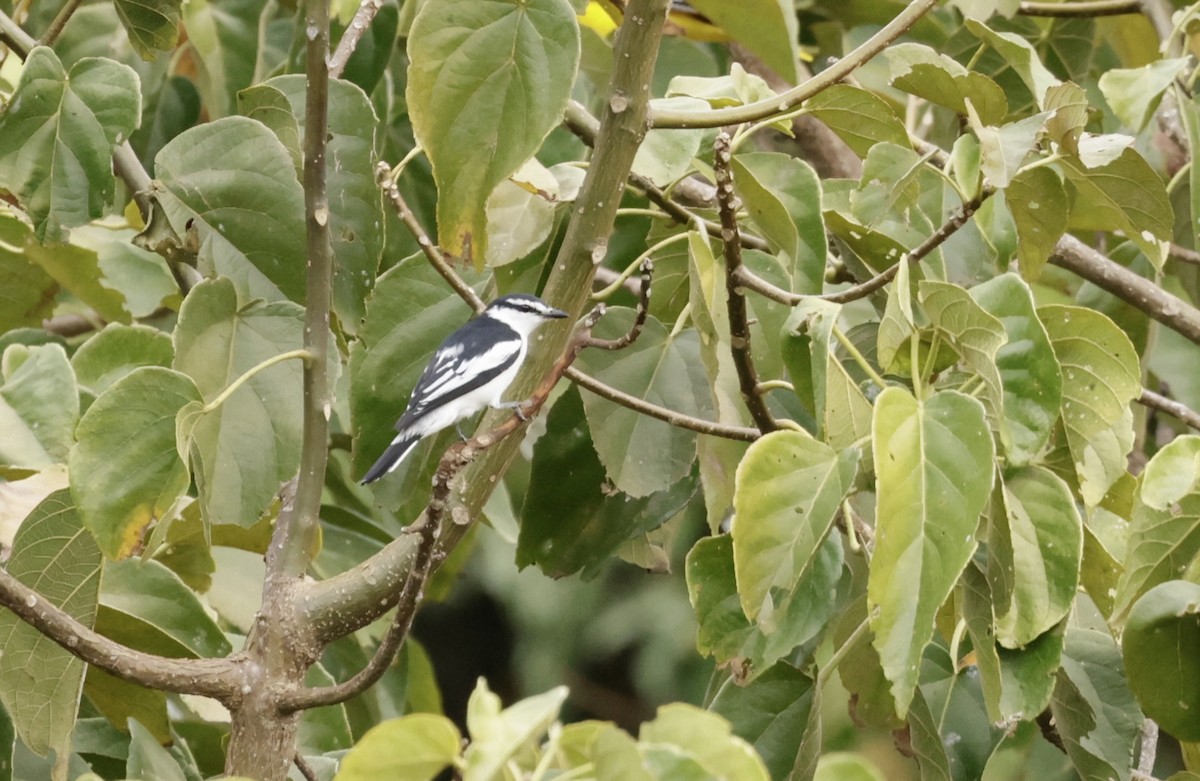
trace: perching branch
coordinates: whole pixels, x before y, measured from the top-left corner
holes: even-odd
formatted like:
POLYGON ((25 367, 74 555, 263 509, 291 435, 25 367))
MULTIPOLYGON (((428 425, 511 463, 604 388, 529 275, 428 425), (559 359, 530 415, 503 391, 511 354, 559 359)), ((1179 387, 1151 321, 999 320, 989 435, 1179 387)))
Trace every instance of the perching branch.
POLYGON ((756 121, 788 113, 812 97, 847 77, 855 70, 881 52, 891 43, 910 28, 936 5, 937 0, 913 0, 896 17, 867 40, 825 70, 801 84, 775 97, 744 105, 707 111, 659 110, 652 113, 651 126, 655 128, 715 128, 756 121))
POLYGON ((340 77, 348 61, 377 14, 383 4, 383 0, 362 0, 351 22, 344 31, 335 51, 330 57, 328 63, 330 77, 335 79, 340 77))
POLYGON ((0 602, 20 618, 73 655, 124 680, 143 686, 180 693, 203 695, 227 702, 239 692, 243 677, 238 663, 234 658, 208 659, 173 659, 133 650, 96 632, 78 621, 0 567, 0 602))
POLYGON ((1200 431, 1200 413, 1177 401, 1144 388, 1137 401, 1144 406, 1164 413, 1173 416, 1195 430, 1200 431))
POLYGON ((1084 18, 1119 15, 1137 14, 1142 12, 1142 0, 1091 0, 1083 2, 1021 2, 1017 12, 1021 15, 1043 17, 1058 17, 1063 18, 1080 17, 1084 18))
POLYGON ((647 318, 650 300, 653 265, 652 259, 647 257, 640 263, 640 283, 638 287, 638 300, 634 322, 628 332, 615 339, 603 339, 591 337, 588 342, 587 346, 610 350, 619 350, 629 346, 637 339, 643 328, 647 318))
POLYGON ((736 281, 738 272, 743 269, 731 166, 732 160, 731 137, 723 130, 714 141, 714 167, 717 189, 717 197, 722 229, 721 234, 724 253, 731 354, 738 376, 742 396, 747 409, 760 432, 765 434, 778 428, 758 387, 758 379, 751 350, 751 336, 747 318, 746 299, 736 281))

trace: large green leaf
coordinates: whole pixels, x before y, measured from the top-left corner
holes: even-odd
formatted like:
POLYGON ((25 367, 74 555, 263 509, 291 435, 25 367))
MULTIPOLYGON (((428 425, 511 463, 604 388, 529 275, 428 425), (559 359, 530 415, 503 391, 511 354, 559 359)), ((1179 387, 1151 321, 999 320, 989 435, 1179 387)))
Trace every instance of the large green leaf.
MULTIPOLYGON (((374 282, 383 248, 384 237, 381 192, 374 178, 374 138, 379 121, 367 95, 355 85, 346 81, 334 80, 329 83, 329 120, 326 162, 330 212, 329 227, 336 262, 334 272, 333 306, 343 330, 354 334, 365 312, 365 300, 374 282)), ((305 131, 305 76, 297 74, 273 78, 263 83, 263 88, 276 88, 288 99, 300 133, 305 131)))
POLYGON ((986 183, 998 188, 1009 186, 1027 157, 1034 148, 1049 113, 1042 113, 998 126, 983 125, 972 108, 968 113, 972 129, 979 140, 982 172, 986 183))
POLYGON ((1020 466, 1033 460, 1047 444, 1059 412, 1062 396, 1062 380, 1058 363, 1046 329, 1038 318, 1029 286, 1015 275, 1005 274, 970 290, 972 297, 1003 324, 1008 340, 998 348, 995 358, 1004 392, 1003 417, 1000 422, 1000 440, 1010 463, 1020 466))
POLYGON ((839 608, 838 585, 842 575, 843 555, 840 537, 830 535, 819 549, 803 581, 777 605, 769 627, 752 623, 746 618, 736 586, 733 544, 728 534, 702 539, 689 552, 686 564, 686 576, 690 597, 698 624, 697 647, 702 654, 714 657, 719 665, 728 666, 739 684, 753 680, 777 662, 820 636, 839 608))
POLYGON ((382 722, 367 732, 341 761, 335 781, 374 781, 384 777, 398 781, 429 781, 458 758, 461 737, 453 722, 441 715, 414 713, 400 718, 382 722))
POLYGON ((128 136, 140 124, 141 98, 139 79, 131 68, 104 58, 82 58, 67 71, 50 48, 37 47, 28 55, 17 88, 0 119, 0 187, 15 194, 33 221, 35 235, 40 242, 58 242, 66 240, 69 229, 101 216, 112 201, 115 182, 110 164, 113 147, 128 136))
POLYGON ((989 313, 960 286, 927 279, 919 284, 920 297, 925 311, 933 325, 945 335, 961 356, 967 368, 983 380, 983 393, 985 407, 994 426, 1001 429, 1005 418, 1003 380, 997 362, 997 355, 1008 339, 1002 322, 989 313))
POLYGON ((198 80, 207 115, 214 118, 226 117, 234 112, 235 98, 238 91, 250 85, 254 77, 259 42, 258 35, 263 6, 258 0, 227 0, 217 3, 210 0, 189 0, 183 7, 184 21, 189 43, 199 53, 201 66, 198 80))
POLYGON ((49 316, 54 307, 57 288, 56 281, 19 249, 26 243, 30 230, 16 215, 9 212, 0 212, 0 334, 19 327, 40 327, 43 319, 49 316))
POLYGON ((195 658, 222 657, 230 653, 231 645, 220 628, 195 593, 162 564, 152 560, 127 559, 105 563, 96 630, 113 639, 144 651, 171 657, 195 658))
POLYGON ((287 297, 302 303, 305 297, 304 224, 303 192, 288 153, 273 133, 260 123, 243 117, 230 117, 187 130, 165 145, 155 159, 155 192, 168 220, 180 237, 193 230, 202 246, 201 261, 212 267, 205 270, 232 278, 243 298, 259 297, 271 300, 287 297))
POLYGON ((1055 724, 1077 773, 1085 781, 1129 780, 1134 746, 1140 733, 1143 717, 1125 678, 1120 650, 1108 632, 1073 628, 1067 632, 1061 668, 1051 703, 1051 710, 1055 724))
POLYGON ((138 53, 146 60, 151 60, 161 51, 169 51, 175 47, 179 34, 182 0, 115 0, 114 5, 122 23, 129 35, 130 42, 138 53))
POLYGON ((1195 715, 1200 708, 1200 673, 1196 653, 1200 646, 1200 584, 1174 579, 1156 586, 1140 598, 1132 608, 1122 636, 1123 659, 1130 686, 1147 715, 1166 731, 1181 741, 1200 742, 1200 719, 1195 715))
POLYGON ((777 605, 787 603, 796 587, 806 578, 857 471, 858 450, 848 449, 840 454, 805 432, 785 430, 770 433, 753 443, 738 466, 734 499, 735 518, 732 533, 738 588, 743 611, 751 619, 771 628, 777 605))
POLYGON ((1027 466, 1005 474, 1002 480, 1002 503, 995 507, 989 532, 989 578, 992 582, 996 637, 1001 646, 1011 649, 1023 648, 1061 621, 1071 610, 1079 583, 1083 538, 1082 521, 1068 485, 1047 469, 1039 466, 1027 466))
POLYGON ((1038 308, 1037 314, 1047 331, 1062 373, 1062 397, 1061 414, 1072 456, 1080 482, 1080 492, 1088 505, 1097 504, 1118 477, 1126 471, 1125 458, 1132 444, 1132 423, 1128 404, 1141 393, 1140 371, 1137 353, 1125 333, 1103 314, 1086 308, 1054 305, 1038 308))
MULTIPOLYGON (((673 336, 658 320, 648 317, 642 333, 633 345, 618 351, 590 350, 581 355, 579 362, 584 370, 602 382, 634 396, 693 417, 712 418, 711 394, 701 364, 699 337, 694 329, 673 336)), ((643 497, 668 488, 689 473, 696 456, 696 434, 642 414, 586 391, 581 392, 593 443, 608 476, 617 489, 633 497, 643 497)), ((633 309, 611 309, 596 330, 597 335, 609 339, 627 332, 635 316, 633 309)))
POLYGON ((79 416, 79 401, 75 377, 62 347, 56 344, 29 347, 15 343, 6 348, 0 361, 0 456, 0 467, 7 466, 38 468, 65 461, 79 416))
POLYGON ((733 5, 723 0, 698 0, 691 4, 734 39, 756 55, 788 83, 799 80, 797 42, 798 38, 798 22, 794 7, 783 0, 744 0, 733 5))
POLYGON ((735 185, 748 211, 774 249, 778 251, 790 273, 792 291, 802 293, 819 293, 823 288, 827 242, 821 208, 821 184, 816 172, 806 163, 796 158, 776 153, 751 153, 737 155, 732 162, 735 185))
POLYGON ((819 694, 814 690, 812 678, 783 661, 773 666, 748 685, 737 685, 733 677, 728 677, 713 694, 708 709, 730 721, 735 735, 751 743, 774 778, 786 778, 796 765, 799 753, 815 711, 819 709, 819 694))
POLYGON ((1071 226, 1076 229, 1112 231, 1121 229, 1161 271, 1164 258, 1159 242, 1171 241, 1173 234, 1173 211, 1162 179, 1143 157, 1131 148, 1126 148, 1118 157, 1103 165, 1092 167, 1075 158, 1066 158, 1063 162, 1064 171, 1076 191, 1071 213, 1071 226))
POLYGON ((161 518, 190 484, 190 476, 176 445, 176 417, 183 405, 201 400, 201 394, 191 377, 156 365, 136 369, 100 394, 79 422, 76 434, 78 440, 70 452, 69 466, 72 494, 84 522, 108 558, 123 558, 140 546, 143 533, 152 520, 161 518))
POLYGON ((1020 35, 1012 32, 998 32, 988 27, 976 19, 966 20, 966 28, 983 42, 995 50, 1008 64, 1020 78, 1040 106, 1047 91, 1061 83, 1042 62, 1042 58, 1030 42, 1020 35))
POLYGON ((1004 91, 991 79, 981 73, 970 71, 947 55, 939 53, 925 45, 913 43, 902 43, 889 46, 884 52, 890 67, 893 86, 947 108, 963 116, 967 115, 966 104, 968 100, 984 124, 999 124, 1007 114, 1008 106, 1004 91))
POLYGON ((1118 582, 1112 619, 1119 624, 1140 597, 1157 585, 1179 577, 1200 554, 1200 487, 1194 484, 1196 474, 1194 460, 1198 439, 1192 435, 1175 440, 1156 453, 1145 469, 1133 509, 1123 572, 1118 582))
POLYGON ((1188 64, 1186 58, 1161 59, 1139 68, 1108 68, 1099 78, 1098 85, 1107 102, 1119 119, 1133 132, 1141 132, 1157 107, 1165 91, 1174 83, 1175 79, 1188 64))
POLYGON ((464 781, 488 781, 498 776, 512 756, 540 739, 557 717, 569 691, 562 685, 542 694, 529 697, 501 710, 500 697, 490 692, 481 677, 468 703, 466 721, 472 740, 465 754, 464 781))
MULTIPOLYGON (((86 667, 83 662, 7 610, 0 613, 0 696, 22 742, 41 755, 54 748, 59 754, 69 749, 86 667)), ((101 553, 91 536, 85 531, 65 489, 48 495, 27 517, 16 534, 6 571, 89 628, 95 620, 100 579, 101 553)))
POLYGON ((403 412, 413 388, 434 350, 447 335, 470 317, 470 309, 448 289, 444 281, 420 255, 403 260, 379 278, 368 302, 366 318, 350 351, 350 408, 354 447, 353 458, 355 474, 362 474, 375 461, 395 435, 393 425, 403 412))
POLYGON ((859 88, 844 84, 836 84, 822 91, 804 103, 804 111, 818 118, 839 136, 856 153, 864 158, 875 143, 890 143, 903 146, 909 144, 908 135, 901 120, 887 102, 875 94, 859 88))
POLYGON ((111 323, 81 345, 70 358, 79 385, 98 395, 137 368, 144 366, 170 367, 174 354, 170 335, 151 327, 139 325, 129 326, 111 323))
POLYGON ((585 578, 594 575, 623 542, 655 529, 682 509, 697 491, 696 479, 687 476, 674 482, 669 488, 638 499, 606 487, 605 470, 596 454, 591 436, 579 390, 568 389, 555 403, 547 418, 547 434, 535 442, 530 479, 522 507, 516 559, 519 567, 535 563, 549 576, 560 577, 582 570, 585 578))
POLYGON ((1010 181, 1005 191, 1005 202, 1013 218, 1017 234, 1019 267, 1022 276, 1029 281, 1036 281, 1067 226, 1068 210, 1069 206, 1066 192, 1059 176, 1047 168, 1035 168, 1018 174, 1010 181))
MULTIPOLYGON (((299 463, 302 424, 301 395, 302 363, 292 359, 256 373, 216 409, 198 418, 192 417, 181 433, 190 435, 188 443, 180 443, 190 454, 206 523, 254 524, 268 507, 282 483, 294 475, 299 463)), ((174 335, 175 369, 191 377, 206 404, 251 368, 275 355, 302 347, 303 314, 300 307, 289 302, 264 303, 258 300, 239 307, 233 282, 223 279, 201 282, 186 297, 174 335)), ((188 414, 197 404, 182 411, 188 414)))
POLYGON ((876 399, 873 425, 875 470, 877 477, 876 546, 867 586, 874 640, 900 716, 906 712, 917 681, 917 670, 923 650, 932 636, 934 615, 951 590, 976 547, 975 530, 992 485, 994 450, 983 407, 977 400, 953 391, 943 391, 920 401, 901 388, 889 387, 876 399))
MULTIPOLYGON (((748 743, 731 733, 731 725, 723 717, 684 703, 673 703, 659 707, 654 720, 642 724, 638 740, 649 754, 658 746, 668 746, 682 751, 707 772, 707 778, 724 778, 742 781, 769 781, 769 775, 760 758, 748 743)), ((676 777, 664 773, 663 778, 676 777)))
POLYGON ((502 0, 445 0, 421 5, 408 36, 409 73, 407 100, 415 134, 430 159, 438 189, 439 243, 445 251, 483 262, 487 244, 485 203, 493 190, 536 152, 563 114, 580 56, 579 32, 572 8, 565 0, 525 0, 519 3, 502 0))

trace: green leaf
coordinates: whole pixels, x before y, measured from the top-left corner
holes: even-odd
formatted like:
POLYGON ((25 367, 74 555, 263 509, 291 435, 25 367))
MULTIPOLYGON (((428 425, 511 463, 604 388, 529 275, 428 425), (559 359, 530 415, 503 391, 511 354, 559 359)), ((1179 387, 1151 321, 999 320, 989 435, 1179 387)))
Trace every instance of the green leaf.
POLYGON ((28 55, 16 90, 0 118, 0 187, 14 193, 31 219, 39 243, 65 242, 69 229, 99 218, 112 202, 115 182, 111 167, 111 150, 140 124, 141 98, 138 76, 131 68, 106 58, 83 58, 66 70, 52 49, 38 46, 28 55))
POLYGON ((160 52, 174 49, 178 39, 182 0, 115 0, 114 6, 129 36, 130 43, 143 59, 152 60, 160 52))
POLYGON ((872 146, 878 143, 889 143, 901 146, 909 145, 908 135, 901 120, 887 102, 873 93, 847 84, 836 84, 818 94, 804 103, 804 112, 814 116, 825 124, 860 157, 865 157, 872 146))
MULTIPOLYGON (((1162 467, 1180 463, 1174 457, 1186 444, 1171 450, 1163 448, 1150 463, 1166 452, 1166 458, 1153 473, 1144 475, 1138 499, 1134 505, 1129 532, 1127 553, 1124 559, 1124 570, 1118 582, 1112 617, 1113 623, 1121 623, 1136 601, 1156 585, 1179 577, 1200 553, 1200 491, 1190 491, 1162 508, 1154 507, 1145 495, 1149 489, 1151 502, 1163 495, 1162 467)), ((1174 494, 1176 490, 1168 490, 1167 495, 1174 494)))
POLYGON ((1038 466, 1027 466, 1005 474, 1002 479, 1003 503, 993 515, 989 535, 989 578, 992 582, 996 637, 1001 646, 1011 649, 1023 648, 1056 625, 1070 612, 1079 583, 1083 538, 1082 520, 1068 486, 1048 469, 1038 466))
MULTIPOLYGON (((333 307, 343 330, 353 335, 365 313, 365 300, 374 283, 384 244, 382 193, 374 178, 375 155, 373 150, 378 119, 367 95, 353 83, 336 79, 329 82, 329 112, 326 160, 327 183, 329 194, 329 228, 335 258, 333 285, 333 307)), ((272 78, 261 86, 279 89, 289 101, 300 134, 305 130, 305 76, 296 74, 272 78)))
POLYGON ((989 720, 995 723, 1043 712, 1048 705, 1055 685, 1055 674, 1060 666, 1065 626, 1064 621, 1019 650, 1013 650, 996 645, 994 634, 992 591, 985 575, 976 565, 972 564, 965 570, 961 581, 963 592, 963 614, 972 643, 989 720))
POLYGON ((305 297, 303 194, 288 152, 271 131, 258 122, 241 117, 230 117, 189 129, 164 146, 155 159, 156 193, 168 221, 180 237, 194 230, 202 246, 202 262, 212 266, 206 271, 231 278, 244 299, 259 297, 269 300, 288 298, 302 303, 305 297))
POLYGON ((1062 396, 1062 380, 1058 363, 1046 329, 1038 318, 1030 286, 1014 275, 1005 274, 971 289, 971 295, 986 310, 1002 322, 1008 340, 998 348, 995 358, 1004 392, 1003 408, 1004 416, 1000 423, 1000 439, 1010 464, 1023 465, 1034 459, 1046 445, 1058 417, 1062 396))
MULTIPOLYGON (((422 256, 416 255, 403 260, 379 278, 368 302, 366 317, 350 350, 350 390, 349 401, 354 442, 353 461, 355 474, 362 474, 380 455, 394 436, 394 424, 406 407, 410 394, 432 353, 446 336, 470 317, 471 310, 447 288, 444 281, 422 256)), ((477 281, 468 274, 468 282, 477 281)))
POLYGON ((909 735, 913 751, 917 758, 921 781, 953 781, 951 763, 946 742, 939 733, 939 724, 924 696, 919 690, 914 696, 908 718, 909 735))
POLYGON ((126 771, 127 776, 131 779, 139 779, 143 781, 187 781, 183 770, 168 751, 160 745, 156 737, 135 719, 129 719, 128 724, 131 739, 126 771))
POLYGON ((238 91, 250 85, 254 79, 256 62, 259 51, 258 31, 263 5, 257 0, 225 0, 219 4, 206 0, 190 0, 183 6, 184 22, 189 44, 195 48, 203 65, 197 78, 207 114, 215 119, 234 114, 235 98, 238 91))
MULTIPOLYGON (((273 500, 281 484, 293 476, 299 464, 302 418, 300 387, 303 363, 291 359, 256 373, 217 408, 193 422, 188 447, 206 523, 254 524, 273 500)), ((198 284, 185 299, 174 336, 175 354, 174 369, 192 377, 205 403, 209 403, 229 385, 262 361, 302 346, 303 313, 300 307, 289 302, 264 303, 259 300, 239 307, 233 283, 223 278, 198 284)))
MULTIPOLYGON (((696 455, 696 434, 634 411, 584 390, 582 395, 592 440, 608 477, 619 491, 637 499, 668 488, 690 473, 696 455)), ((654 404, 667 407, 693 417, 710 418, 713 413, 709 387, 701 363, 699 337, 694 329, 672 336, 658 320, 648 317, 641 335, 631 346, 618 351, 590 350, 580 356, 580 366, 599 381, 654 404)), ((614 338, 627 332, 636 315, 632 309, 611 308, 594 332, 602 338, 614 338)))
POLYGON ((993 425, 1001 429, 1005 418, 1003 380, 997 362, 997 354, 1008 340, 1003 324, 975 301, 967 291, 958 285, 932 280, 925 280, 919 283, 919 293, 923 307, 933 325, 943 333, 962 358, 966 368, 983 380, 984 406, 993 425))
POLYGON ((56 344, 28 347, 14 343, 4 350, 0 366, 0 442, 0 466, 14 466, 34 469, 65 461, 74 438, 74 430, 79 417, 79 400, 75 377, 62 347, 56 344))
POLYGON ((638 739, 643 746, 659 744, 678 748, 696 761, 711 777, 734 779, 741 781, 769 781, 770 777, 764 765, 751 746, 743 740, 731 734, 731 725, 723 717, 684 703, 673 703, 659 707, 654 720, 642 724, 638 739))
POLYGON ((397 781, 428 781, 458 759, 461 737, 458 730, 450 720, 440 715, 415 713, 396 719, 388 720, 370 729, 341 761, 335 781, 375 781, 381 778, 388 778, 397 781))
POLYGON ((1166 510, 1189 494, 1200 493, 1200 435, 1184 435, 1175 438, 1156 453, 1147 464, 1142 477, 1139 496, 1146 505, 1158 510, 1166 510))
MULTIPOLYGON (((166 692, 145 688, 139 685, 116 677, 94 666, 88 666, 84 686, 84 695, 92 706, 111 724, 125 724, 131 719, 137 719, 161 744, 172 740, 166 692)), ((78 743, 78 725, 75 742, 78 743)))
POLYGON ((1159 59, 1140 68, 1114 68, 1105 70, 1099 78, 1098 85, 1114 114, 1133 132, 1140 133, 1156 110, 1163 94, 1173 84, 1175 79, 1188 65, 1187 58, 1159 59))
POLYGON ((0 214, 0 296, 0 334, 21 327, 40 327, 43 319, 49 317, 55 305, 56 281, 19 249, 26 244, 30 232, 27 226, 13 214, 0 214))
POLYGON ((1071 452, 1079 478, 1082 497, 1089 506, 1098 503, 1118 477, 1126 471, 1125 457, 1133 443, 1129 403, 1141 393, 1140 371, 1137 353, 1125 333, 1103 314, 1085 308, 1054 305, 1039 308, 1036 313, 1046 328, 1062 373, 1062 397, 1061 414, 1071 452))
POLYGON ((747 685, 737 685, 733 676, 726 678, 711 698, 708 709, 728 720, 735 735, 751 743, 773 778, 786 778, 796 765, 802 742, 806 738, 815 711, 819 711, 819 694, 813 690, 813 679, 785 662, 779 662, 747 685))
POLYGON ((1122 229, 1160 271, 1165 258, 1159 243, 1171 240, 1173 235, 1173 211, 1162 179, 1139 153, 1127 147, 1113 161, 1091 168, 1075 158, 1064 158, 1063 169, 1077 192, 1071 213, 1071 226, 1076 229, 1109 231, 1122 229))
POLYGON ((735 185, 753 219, 774 249, 779 252, 791 275, 791 291, 802 293, 819 293, 823 288, 827 242, 821 208, 821 187, 819 177, 808 164, 796 158, 776 153, 749 153, 736 155, 732 163, 735 185))
POLYGON ((1047 89, 1043 106, 1045 110, 1055 113, 1046 123, 1048 137, 1072 154, 1078 154, 1078 143, 1081 135, 1087 124, 1089 103, 1086 94, 1082 88, 1070 81, 1047 89))
POLYGON ((838 585, 842 575, 843 555, 839 536, 829 536, 821 547, 807 576, 792 593, 777 606, 769 629, 749 622, 742 610, 735 579, 732 541, 727 534, 703 539, 697 543, 687 557, 686 572, 689 594, 698 623, 697 647, 702 654, 713 656, 719 665, 730 667, 732 675, 741 684, 751 681, 781 659, 793 653, 797 647, 811 642, 823 632, 839 607, 838 585))
POLYGON ((495 268, 524 258, 543 244, 550 236, 554 228, 559 188, 554 175, 533 158, 512 177, 500 183, 488 199, 487 210, 489 243, 485 260, 487 266, 495 268))
POLYGON ((876 398, 873 426, 875 472, 877 476, 876 545, 867 587, 875 642, 900 715, 907 711, 917 679, 917 670, 923 650, 932 636, 934 615, 951 590, 976 547, 974 532, 992 486, 994 450, 983 407, 977 400, 952 391, 941 391, 922 401, 899 387, 889 387, 876 398))
POLYGON ((483 263, 487 244, 485 203, 494 189, 538 150, 546 136, 558 125, 569 96, 580 55, 579 32, 572 7, 563 0, 528 0, 518 3, 495 0, 445 0, 420 6, 408 37, 409 73, 407 100, 415 135, 429 157, 438 189, 438 242, 445 251, 483 263))
POLYGON ((1068 214, 1067 195, 1059 176, 1047 168, 1035 168, 1018 174, 1009 183, 1005 191, 1005 203, 1013 218, 1017 233, 1019 269, 1023 278, 1031 282, 1036 281, 1067 226, 1068 214))
POLYGON ((971 71, 944 54, 939 53, 924 44, 902 43, 889 46, 885 52, 891 72, 893 86, 965 116, 967 100, 971 103, 983 123, 990 125, 1001 123, 1008 111, 1007 100, 1000 86, 983 74, 971 71))
POLYGON ((982 125, 973 107, 968 110, 971 126, 979 140, 981 155, 981 168, 987 183, 998 188, 1007 188, 1021 168, 1026 158, 1034 149, 1048 114, 1042 113, 1000 126, 982 125))
MULTIPOLYGON (((707 132, 702 129, 673 129, 652 129, 648 131, 636 154, 632 165, 633 171, 644 176, 660 187, 667 187, 689 171, 707 132)), ((651 110, 670 110, 703 111, 710 109, 709 103, 700 99, 684 96, 651 100, 651 110)))
POLYGON ((195 593, 164 565, 152 560, 127 559, 106 562, 100 596, 100 607, 96 622, 97 630, 110 638, 141 650, 171 657, 192 658, 224 657, 231 652, 230 643, 195 593))
POLYGON ((522 508, 516 560, 519 567, 536 563, 548 576, 560 577, 582 570, 585 578, 593 576, 623 542, 655 529, 678 512, 689 502, 697 489, 696 480, 687 476, 674 482, 669 488, 637 499, 607 487, 604 469, 594 449, 585 414, 579 391, 571 388, 556 401, 547 418, 547 434, 535 442, 529 485, 522 508))
POLYGON ((1033 95, 1039 106, 1043 106, 1043 99, 1049 89, 1056 87, 1061 83, 1042 62, 1042 58, 1028 40, 1013 32, 998 32, 974 19, 968 19, 965 24, 966 28, 983 42, 995 50, 1009 65, 1033 95))
POLYGON ((261 122, 272 131, 287 150, 293 161, 298 178, 302 176, 303 168, 302 138, 300 130, 299 118, 293 113, 291 102, 280 88, 265 83, 250 86, 237 93, 237 106, 239 114, 261 122))
POLYGON ((191 378, 178 372, 156 366, 138 368, 101 393, 81 419, 76 434, 78 441, 70 452, 69 466, 72 494, 85 524, 109 558, 124 558, 140 546, 143 532, 152 520, 162 517, 191 483, 187 467, 180 457, 176 442, 176 417, 183 405, 200 400, 201 395, 191 378))
POLYGON ((1113 779, 1128 781, 1133 763, 1134 745, 1140 733, 1143 716, 1125 680, 1120 649, 1106 632, 1074 628, 1067 632, 1061 670, 1051 703, 1051 713, 1068 755, 1080 777, 1086 781, 1113 779))
POLYGON ((140 325, 127 326, 115 323, 111 323, 80 346, 71 357, 71 363, 79 385, 98 395, 139 367, 148 366, 170 367, 174 354, 170 335, 151 327, 140 325))
POLYGON ((832 752, 822 755, 815 776, 815 781, 886 781, 886 778, 877 766, 869 759, 855 753, 845 752, 832 752))
POLYGON ((472 740, 465 754, 464 781, 489 781, 498 775, 513 755, 540 739, 556 720, 568 693, 567 687, 560 686, 542 694, 526 698, 501 711, 499 697, 489 691, 484 680, 480 678, 467 706, 467 724, 472 740))
POLYGON ((805 432, 785 430, 771 433, 754 442, 738 466, 734 499, 735 519, 732 532, 738 591, 745 616, 770 628, 777 604, 787 604, 798 585, 806 579, 845 496, 853 485, 859 454, 854 448, 839 453, 805 432))
MULTIPOLYGON (((41 755, 54 748, 60 755, 69 749, 86 667, 83 662, 7 610, 0 612, 0 647, 5 651, 0 658, 0 698, 22 742, 41 755)), ((17 531, 6 567, 8 573, 90 629, 95 619, 100 581, 101 553, 84 529, 65 489, 50 494, 32 511, 17 531)))
POLYGON ((658 778, 647 768, 637 744, 629 735, 617 727, 609 725, 599 732, 592 743, 591 759, 594 764, 597 781, 653 781, 658 778))
POLYGON ((744 0, 734 6, 722 0, 699 0, 690 4, 702 14, 757 56, 788 83, 794 83, 801 79, 797 67, 799 57, 797 47, 798 23, 794 8, 782 0, 744 0))
POLYGON ((1200 707, 1200 670, 1196 663, 1196 651, 1200 646, 1200 585, 1182 580, 1173 580, 1156 586, 1140 598, 1132 608, 1122 636, 1125 669, 1130 686, 1147 716, 1180 741, 1200 742, 1200 720, 1195 716, 1200 707))

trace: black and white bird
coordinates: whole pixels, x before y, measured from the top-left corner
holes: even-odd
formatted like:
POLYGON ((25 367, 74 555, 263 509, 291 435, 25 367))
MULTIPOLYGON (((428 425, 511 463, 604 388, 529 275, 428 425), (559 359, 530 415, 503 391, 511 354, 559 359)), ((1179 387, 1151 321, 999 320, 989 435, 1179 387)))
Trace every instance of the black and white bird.
POLYGON ((511 294, 496 299, 479 315, 451 334, 438 348, 419 379, 404 413, 396 424, 398 434, 361 481, 365 485, 394 470, 421 440, 481 411, 484 407, 519 409, 520 401, 503 401, 502 396, 516 376, 528 352, 528 338, 539 325, 551 319, 564 318, 568 314, 529 294, 511 294))

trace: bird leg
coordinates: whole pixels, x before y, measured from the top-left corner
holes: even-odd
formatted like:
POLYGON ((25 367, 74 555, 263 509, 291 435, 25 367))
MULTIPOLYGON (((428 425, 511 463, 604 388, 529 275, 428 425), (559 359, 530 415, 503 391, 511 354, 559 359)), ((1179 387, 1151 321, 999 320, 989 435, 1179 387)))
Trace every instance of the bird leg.
POLYGON ((522 408, 527 401, 516 401, 500 402, 494 406, 498 409, 511 409, 521 421, 528 421, 528 417, 524 412, 522 408))

